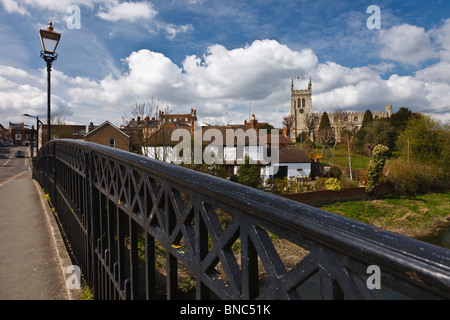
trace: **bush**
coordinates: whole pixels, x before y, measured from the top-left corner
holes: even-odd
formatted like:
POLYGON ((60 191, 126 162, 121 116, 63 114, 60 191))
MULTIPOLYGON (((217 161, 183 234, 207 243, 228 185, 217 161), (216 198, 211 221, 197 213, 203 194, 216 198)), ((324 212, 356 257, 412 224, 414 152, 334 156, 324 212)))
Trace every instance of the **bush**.
POLYGON ((373 150, 372 154, 373 158, 371 162, 366 170, 366 187, 365 189, 367 194, 373 195, 374 193, 375 186, 382 174, 385 164, 389 150, 387 147, 380 144, 378 144, 373 150))
POLYGON ((328 172, 327 171, 326 177, 329 178, 335 178, 339 180, 340 180, 342 176, 342 172, 340 168, 339 167, 333 166, 333 168, 332 166, 328 172))
POLYGON ((325 186, 326 178, 322 177, 317 179, 316 178, 315 185, 316 190, 321 190, 325 189, 325 186))
POLYGON ((334 178, 327 178, 325 182, 325 188, 328 190, 337 191, 341 191, 343 188, 340 181, 338 179, 334 178))
POLYGON ((359 182, 354 180, 351 180, 350 178, 343 176, 340 180, 341 183, 343 188, 352 188, 357 187, 359 186, 359 182))
POLYGON ((406 164, 402 159, 397 159, 388 162, 385 169, 386 175, 386 181, 393 187, 396 194, 401 195, 416 194, 420 193, 437 192, 448 190, 449 186, 449 178, 448 173, 438 167, 417 163, 406 164))

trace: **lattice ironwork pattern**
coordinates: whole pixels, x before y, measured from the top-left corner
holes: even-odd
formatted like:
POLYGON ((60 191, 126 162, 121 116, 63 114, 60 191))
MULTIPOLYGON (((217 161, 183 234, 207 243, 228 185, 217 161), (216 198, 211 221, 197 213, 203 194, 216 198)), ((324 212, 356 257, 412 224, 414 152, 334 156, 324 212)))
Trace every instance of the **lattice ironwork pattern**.
POLYGON ((218 299, 444 299, 450 298, 450 251, 314 208, 254 189, 178 166, 95 144, 70 140, 51 141, 40 150, 35 176, 41 184, 50 190, 50 195, 65 234, 85 277, 92 288, 96 299, 175 299, 179 298, 218 299), (371 287, 372 275, 368 270, 368 266, 376 266, 381 272, 381 289, 371 287))

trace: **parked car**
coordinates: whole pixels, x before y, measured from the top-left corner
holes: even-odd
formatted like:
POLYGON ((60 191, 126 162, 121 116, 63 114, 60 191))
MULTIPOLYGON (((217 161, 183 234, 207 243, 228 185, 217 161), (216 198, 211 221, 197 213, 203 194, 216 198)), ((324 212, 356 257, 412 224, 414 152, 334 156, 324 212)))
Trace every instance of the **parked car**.
POLYGON ((17 151, 15 155, 16 158, 24 158, 25 156, 24 152, 22 151, 17 151))

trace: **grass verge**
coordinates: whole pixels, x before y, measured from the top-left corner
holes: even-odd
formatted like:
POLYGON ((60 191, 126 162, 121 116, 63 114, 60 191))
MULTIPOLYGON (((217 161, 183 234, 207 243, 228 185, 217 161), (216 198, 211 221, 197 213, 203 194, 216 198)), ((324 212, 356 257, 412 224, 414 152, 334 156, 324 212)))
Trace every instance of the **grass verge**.
POLYGON ((444 227, 450 225, 450 192, 445 193, 437 193, 412 196, 399 196, 389 195, 381 199, 364 201, 356 201, 330 204, 322 206, 321 209, 338 214, 391 231, 414 238, 419 239, 431 236, 437 233, 444 227))

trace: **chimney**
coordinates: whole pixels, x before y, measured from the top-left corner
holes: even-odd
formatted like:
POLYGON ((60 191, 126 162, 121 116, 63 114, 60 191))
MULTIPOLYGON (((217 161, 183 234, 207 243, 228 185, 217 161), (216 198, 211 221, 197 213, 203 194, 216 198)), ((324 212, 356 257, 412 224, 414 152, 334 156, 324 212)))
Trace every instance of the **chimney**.
POLYGON ((253 129, 256 128, 257 124, 257 121, 254 114, 252 114, 251 119, 251 123, 250 121, 251 126, 253 129))
POLYGON ((149 116, 146 116, 145 119, 145 125, 148 126, 150 120, 149 116))

